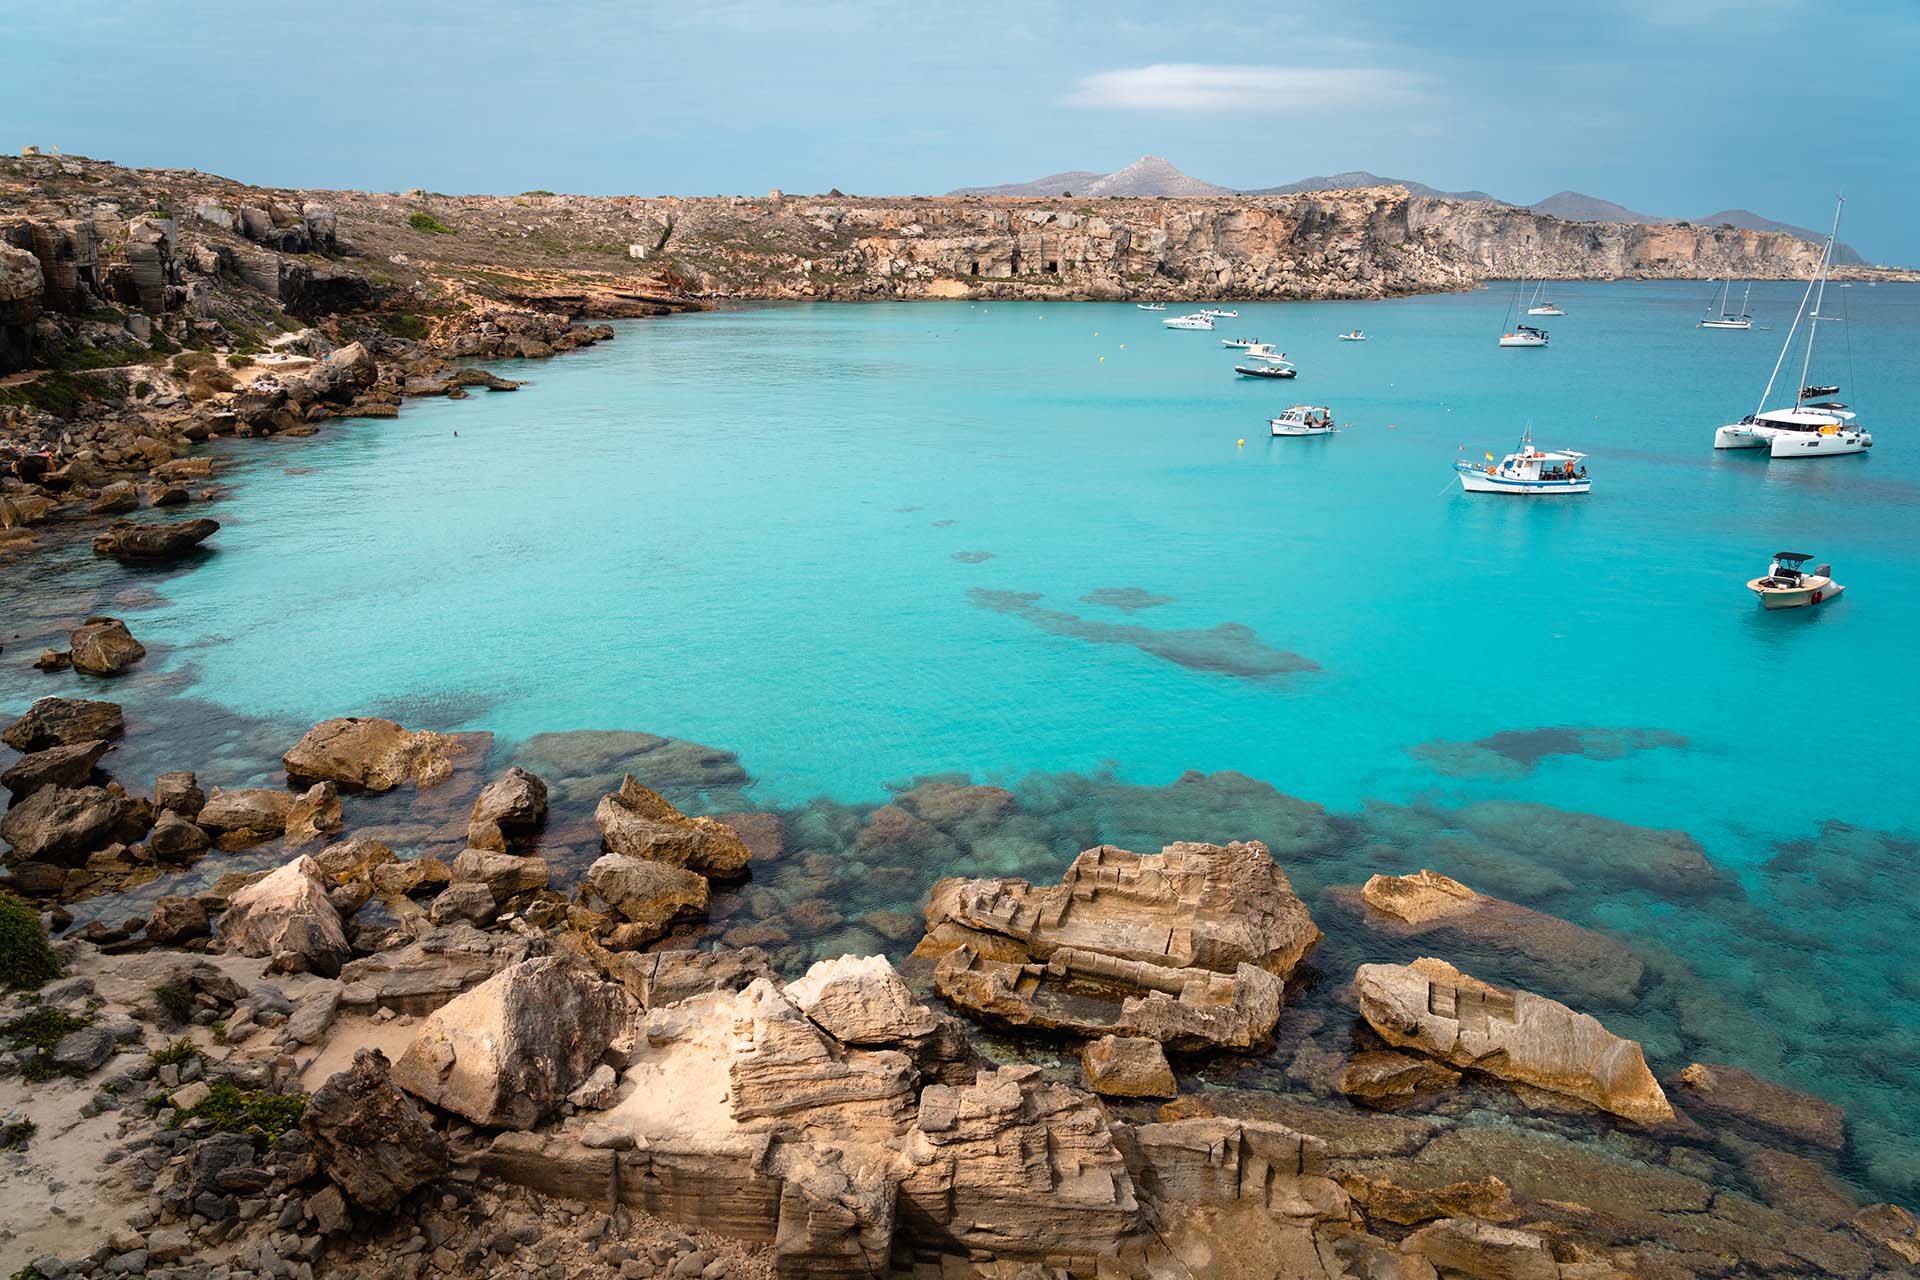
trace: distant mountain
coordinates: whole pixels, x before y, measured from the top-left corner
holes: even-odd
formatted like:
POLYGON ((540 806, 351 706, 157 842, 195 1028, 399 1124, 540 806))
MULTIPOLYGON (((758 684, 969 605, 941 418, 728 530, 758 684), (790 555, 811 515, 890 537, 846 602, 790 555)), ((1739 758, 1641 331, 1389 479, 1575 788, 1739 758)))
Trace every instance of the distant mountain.
POLYGON ((1311 177, 1280 186, 1244 190, 1243 195, 1283 195, 1390 185, 1403 186, 1414 195, 1500 203, 1506 203, 1483 191, 1444 191, 1416 181, 1381 176, 1365 171, 1349 171, 1338 174, 1311 177))
POLYGON ((1614 202, 1572 191, 1562 191, 1528 206, 1529 211, 1570 221, 1632 223, 1658 225, 1669 223, 1672 219, 1637 212, 1614 202))
POLYGON ((1148 197, 1165 196, 1198 197, 1234 194, 1233 190, 1190 177, 1163 158, 1144 155, 1140 160, 1112 173, 1103 174, 1089 171, 1074 171, 1052 175, 1028 182, 996 186, 958 188, 948 194, 979 196, 1057 196, 1070 191, 1075 197, 1148 197))

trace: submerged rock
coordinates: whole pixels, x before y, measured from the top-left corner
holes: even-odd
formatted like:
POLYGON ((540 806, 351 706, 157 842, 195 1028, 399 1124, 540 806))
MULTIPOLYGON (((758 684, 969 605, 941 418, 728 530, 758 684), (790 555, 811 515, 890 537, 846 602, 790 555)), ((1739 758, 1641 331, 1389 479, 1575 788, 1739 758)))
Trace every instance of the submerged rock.
POLYGON ((1224 845, 1179 843, 1145 856, 1108 846, 1087 850, 1074 861, 1059 886, 1039 890, 1022 880, 944 880, 934 886, 927 910, 927 933, 914 954, 936 958, 935 989, 958 1005, 1011 1024, 1097 1035, 1111 1032, 1149 1037, 1182 1047, 1252 1047, 1269 1037, 1281 1011, 1283 981, 1323 936, 1262 843, 1224 845))
POLYGON ((616 1037, 628 1029, 628 999, 619 986, 599 981, 565 958, 547 957, 517 963, 456 998, 430 1016, 394 1068, 395 1083, 420 1099, 489 1127, 526 1129, 546 1117, 586 1080, 616 1037))
POLYGON ((1840 1108, 1811 1095, 1765 1081, 1737 1067, 1715 1064, 1693 1063, 1669 1080, 1669 1087, 1684 1109, 1698 1118, 1758 1131, 1766 1139, 1801 1143, 1839 1152, 1845 1144, 1845 1117, 1840 1108))
POLYGON ((1673 1109, 1646 1064, 1640 1045, 1609 1033, 1596 1019, 1529 992, 1502 989, 1483 982, 1438 959, 1422 958, 1407 966, 1375 964, 1360 965, 1354 981, 1363 1017, 1389 1044, 1417 1049, 1451 1064, 1575 1097, 1630 1120, 1649 1125, 1673 1119, 1673 1109))
POLYGON ((145 656, 146 650, 131 634, 123 621, 108 617, 88 617, 83 624, 70 633, 71 664, 75 670, 85 674, 103 676, 116 674, 145 656))
POLYGON ((1380 1103, 1404 1101, 1424 1092, 1438 1092, 1457 1085, 1461 1077, 1459 1072, 1438 1064, 1427 1058, 1387 1051, 1356 1053, 1346 1064, 1337 1083, 1340 1092, 1358 1100, 1380 1103))
POLYGON ((128 521, 117 521, 93 539, 93 551, 124 561, 154 561, 178 558, 192 551, 220 528, 219 522, 206 517, 182 522, 139 523, 128 521))
POLYGON ((311 971, 326 977, 336 977, 351 954, 338 913, 328 901, 325 884, 313 859, 301 856, 234 894, 218 923, 219 934, 244 955, 270 957, 270 969, 279 972, 311 971))
POLYGON ((706 876, 727 878, 743 875, 751 859, 751 853, 730 827, 714 818, 685 816, 658 794, 626 775, 617 792, 602 798, 593 815, 607 849, 612 853, 679 866, 706 876))
POLYGON ((380 1213, 392 1212, 410 1192, 446 1174, 451 1164, 449 1149, 418 1105, 391 1082, 389 1060, 377 1049, 357 1049, 351 1068, 331 1076, 311 1097, 300 1121, 321 1169, 360 1207, 380 1213))
POLYGON ((0 742, 26 754, 58 746, 70 746, 90 741, 116 738, 125 732, 121 706, 110 702, 56 697, 38 699, 28 711, 0 733, 0 742))

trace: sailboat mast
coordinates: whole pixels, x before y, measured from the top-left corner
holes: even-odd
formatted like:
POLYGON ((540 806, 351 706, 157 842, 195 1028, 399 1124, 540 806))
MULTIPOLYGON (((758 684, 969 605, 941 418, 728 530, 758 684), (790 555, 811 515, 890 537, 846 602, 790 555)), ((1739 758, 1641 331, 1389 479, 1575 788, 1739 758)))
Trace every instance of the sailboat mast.
POLYGON ((1815 341, 1833 249, 1837 239, 1837 230, 1845 200, 1841 196, 1837 201, 1835 215, 1828 239, 1824 247, 1821 261, 1818 292, 1815 299, 1813 311, 1809 318, 1809 332, 1800 381, 1800 390, 1796 397, 1796 407, 1803 402, 1815 341))
POLYGON ((1749 304, 1751 291, 1751 281, 1749 281, 1743 293, 1743 301, 1742 310, 1740 316, 1744 319, 1750 316, 1749 304))

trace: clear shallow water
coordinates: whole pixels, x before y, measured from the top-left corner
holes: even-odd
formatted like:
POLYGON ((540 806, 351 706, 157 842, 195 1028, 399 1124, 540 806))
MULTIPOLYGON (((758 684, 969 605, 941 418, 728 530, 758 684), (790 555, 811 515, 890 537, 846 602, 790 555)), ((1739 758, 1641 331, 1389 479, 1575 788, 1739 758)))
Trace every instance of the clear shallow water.
MULTIPOLYGON (((1753 408, 1800 289, 1758 285, 1753 311, 1776 332, 1695 331, 1705 285, 1619 284, 1562 287, 1549 351, 1497 350, 1504 291, 1373 304, 1245 305, 1214 334, 1171 333, 1130 305, 929 304, 771 307, 624 325, 618 342, 506 373, 532 382, 517 394, 410 404, 397 421, 333 424, 314 440, 232 446, 241 469, 212 557, 151 582, 167 601, 135 624, 156 655, 121 691, 134 706, 148 689, 293 721, 403 706, 410 721, 521 738, 547 729, 640 728, 738 750, 763 805, 884 800, 886 783, 946 770, 1020 783, 1027 808, 1050 816, 1018 845, 962 842, 934 872, 1058 867, 1081 839, 1267 838, 1307 891, 1422 865, 1625 937, 1656 969, 1648 998, 1603 1016, 1646 1041, 1664 1072, 1696 1056, 1736 1062, 1842 1100, 1855 1121, 1855 1177, 1886 1194, 1912 1196, 1920 1164, 1906 1118, 1920 1086, 1920 986, 1907 976, 1915 723, 1920 691, 1908 664, 1920 608, 1920 456, 1909 431, 1920 396, 1920 288, 1850 288, 1815 375, 1841 384, 1881 442, 1871 456, 1795 464, 1710 449, 1713 427, 1753 408), (1530 419, 1539 444, 1590 451, 1596 491, 1573 501, 1466 498, 1450 479, 1455 451, 1505 453, 1530 419), (1741 585, 1781 546, 1833 560, 1847 598, 1817 611, 1764 615, 1741 585), (1662 840, 1635 827, 1684 830, 1743 892, 1698 893, 1605 870, 1662 840), (1276 799, 1159 787, 1188 770, 1235 770, 1336 812, 1307 821, 1276 799), (1303 370, 1291 385, 1237 380, 1219 339, 1243 333, 1279 343, 1303 370), (1351 428, 1333 439, 1269 441, 1264 419, 1294 401, 1329 403, 1351 428), (1044 776, 1101 772, 1152 791, 1044 776)), ((8 663, 7 705, 55 686, 8 663)))

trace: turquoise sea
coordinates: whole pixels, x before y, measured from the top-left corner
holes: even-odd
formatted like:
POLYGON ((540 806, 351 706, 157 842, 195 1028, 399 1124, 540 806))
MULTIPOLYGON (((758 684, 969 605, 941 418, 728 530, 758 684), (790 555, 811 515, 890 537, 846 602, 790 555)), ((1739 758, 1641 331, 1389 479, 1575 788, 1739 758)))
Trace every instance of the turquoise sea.
MULTIPOLYGON (((1920 688, 1912 667, 1920 606, 1920 286, 1832 289, 1814 381, 1837 382, 1879 440, 1871 455, 1799 463, 1710 448, 1714 427, 1755 408, 1802 286, 1756 285, 1754 333, 1697 331, 1704 282, 1559 285, 1549 350, 1497 349, 1507 289, 1375 303, 1245 304, 1212 334, 1171 332, 1131 305, 967 303, 769 306, 623 324, 617 340, 549 363, 497 366, 524 391, 409 404, 397 420, 330 424, 312 440, 221 445, 236 463, 214 555, 142 582, 159 597, 126 616, 156 654, 117 693, 294 722, 375 710, 441 729, 490 729, 504 745, 548 729, 642 729, 738 751, 754 804, 796 812, 791 827, 830 854, 850 829, 819 814, 876 805, 913 777, 953 773, 1012 786, 1033 821, 1020 840, 953 842, 924 871, 1057 874, 1081 838, 1266 838, 1305 894, 1423 865, 1613 934, 1648 959, 1647 987, 1595 1013, 1644 1040, 1663 1075, 1697 1057, 1740 1064, 1846 1105, 1853 1134, 1844 1173, 1881 1198, 1920 1198, 1920 979, 1913 974, 1920 688), (1530 423, 1538 445, 1588 451, 1595 489, 1586 499, 1467 497, 1451 479, 1452 459, 1506 453, 1530 423), (1830 559, 1847 595, 1817 610, 1764 614, 1742 586, 1782 547, 1830 559), (1294 383, 1237 380, 1222 337, 1274 341, 1301 369, 1294 383), (1265 418, 1296 401, 1330 405, 1347 429, 1332 438, 1270 440, 1265 418), (1642 869, 1691 839, 1719 875, 1706 887, 1642 869)), ((120 571, 78 559, 45 581, 0 584, 0 610, 105 582, 120 571)), ((0 707, 79 684, 29 671, 8 643, 0 707)), ((1369 954, 1335 916, 1320 961, 1330 988, 1369 954)), ((840 884, 849 918, 883 899, 840 884)), ((921 884, 886 901, 911 912, 921 884)))

